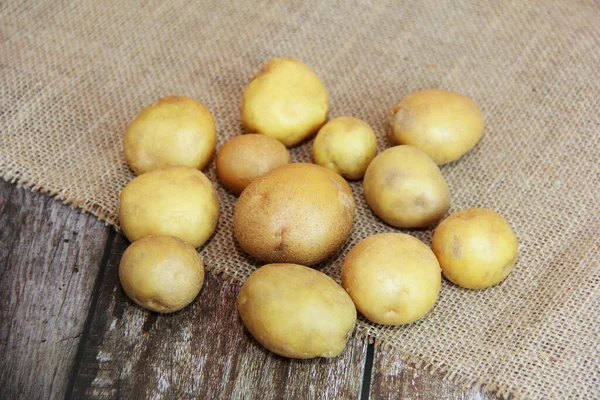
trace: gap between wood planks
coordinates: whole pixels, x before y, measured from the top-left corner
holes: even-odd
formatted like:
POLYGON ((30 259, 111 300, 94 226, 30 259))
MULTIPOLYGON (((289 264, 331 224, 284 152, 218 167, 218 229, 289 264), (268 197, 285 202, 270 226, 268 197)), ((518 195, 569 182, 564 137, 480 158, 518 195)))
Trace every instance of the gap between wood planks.
POLYGON ((104 250, 100 267, 94 286, 93 295, 84 326, 81 339, 79 343, 72 369, 67 386, 65 398, 72 398, 74 388, 78 371, 82 363, 85 346, 91 331, 92 324, 100 296, 102 283, 105 278, 108 261, 116 234, 116 232, 111 226, 104 250))

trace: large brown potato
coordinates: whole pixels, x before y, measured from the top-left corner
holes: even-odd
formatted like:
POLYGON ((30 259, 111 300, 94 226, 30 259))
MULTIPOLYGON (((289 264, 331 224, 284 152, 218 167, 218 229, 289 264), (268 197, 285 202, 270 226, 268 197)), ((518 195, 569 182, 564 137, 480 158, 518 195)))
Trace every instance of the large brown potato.
POLYGON ((433 250, 440 263, 444 276, 452 282, 462 287, 470 289, 481 289, 495 285, 503 281, 513 270, 516 262, 518 250, 518 244, 516 236, 507 221, 501 215, 490 209, 480 208, 462 210, 449 216, 436 228, 432 242, 433 250))
POLYGON ((234 138, 225 143, 218 152, 216 159, 216 167, 218 178, 224 186, 235 194, 239 195, 251 181, 278 167, 286 164, 290 162, 290 156, 289 152, 285 146, 277 140, 264 135, 256 134, 246 134, 234 138))
POLYGON ((193 301, 200 291, 204 280, 204 264, 196 249, 186 242, 177 238, 169 236, 150 236, 139 240, 129 246, 123 254, 119 268, 120 281, 126 294, 135 302, 141 306, 152 311, 164 313, 179 311, 193 301))
POLYGON ((243 124, 248 133, 260 133, 275 138, 288 147, 295 145, 315 132, 325 123, 329 109, 329 99, 325 87, 315 72, 305 64, 298 60, 290 58, 276 58, 266 63, 246 88, 243 94, 241 109, 243 124))
POLYGON ((208 164, 215 149, 216 141, 216 129, 214 120, 210 112, 204 105, 193 99, 181 96, 168 96, 147 107, 135 118, 126 131, 124 139, 124 151, 127 162, 133 171, 138 175, 156 169, 168 166, 184 166, 198 169, 202 169, 208 164))
POLYGON ((391 141, 397 144, 413 145, 423 150, 439 165, 447 163, 459 158, 471 149, 481 139, 484 129, 484 118, 476 103, 468 97, 455 92, 444 90, 429 89, 415 92, 407 95, 391 109, 390 122, 392 129, 391 141))
POLYGON ((210 181, 201 171, 195 169, 183 167, 168 167, 140 175, 128 183, 120 194, 119 216, 122 228, 128 239, 132 242, 147 236, 158 235, 174 236, 186 241, 195 247, 199 247, 207 241, 216 228, 219 215, 219 207, 217 195, 210 181))
POLYGON ((376 323, 394 325, 411 323, 423 317, 433 306, 438 296, 441 284, 440 266, 431 249, 418 239, 409 235, 400 233, 384 233, 368 237, 359 242, 349 253, 342 267, 342 285, 350 295, 359 311, 368 319, 376 323))
POLYGON ((249 277, 241 288, 237 303, 238 310, 244 324, 257 341, 271 351, 283 356, 293 358, 332 357, 339 355, 344 349, 356 323, 356 310, 351 299, 341 286, 325 274, 304 266, 293 264, 269 264, 258 269, 249 277))
POLYGON ((375 157, 367 169, 363 183, 365 196, 369 205, 376 215, 392 226, 403 228, 417 228, 430 226, 442 218, 449 208, 450 200, 449 188, 437 165, 421 150, 412 146, 396 146, 386 150, 375 157))
POLYGON ((234 228, 236 238, 243 250, 260 261, 269 262, 297 263, 304 265, 313 265, 333 255, 345 241, 351 232, 355 211, 355 204, 350 187, 342 177, 335 173, 317 165, 304 163, 295 163, 280 167, 256 179, 244 190, 237 203, 234 214, 234 228))

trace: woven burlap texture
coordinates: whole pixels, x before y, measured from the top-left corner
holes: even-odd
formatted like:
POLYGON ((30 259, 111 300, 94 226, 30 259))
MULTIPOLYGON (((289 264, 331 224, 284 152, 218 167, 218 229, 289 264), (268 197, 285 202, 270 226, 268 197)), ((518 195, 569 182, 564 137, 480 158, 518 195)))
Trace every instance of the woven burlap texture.
MULTIPOLYGON (((504 283, 484 291, 467 291, 445 282, 435 308, 425 319, 409 326, 387 327, 359 321, 358 333, 405 355, 407 359, 465 385, 479 385, 498 394, 529 398, 600 398, 598 361, 600 357, 600 6, 596 1, 444 1, 282 2, 161 1, 131 2, 107 1, 41 1, 0 3, 0 174, 6 179, 46 193, 88 211, 118 227, 118 193, 133 176, 124 161, 121 138, 128 123, 146 105, 167 94, 187 95, 203 102, 212 112, 218 125, 218 146, 241 132, 239 105, 243 88, 265 61, 281 55, 302 59, 318 73, 328 88, 332 105, 331 116, 350 115, 367 121, 378 133, 380 151, 389 146, 386 138, 388 109, 403 96, 420 88, 444 88, 470 95, 482 108, 487 124, 483 140, 461 160, 441 167, 453 193, 451 212, 470 207, 492 207, 507 218, 520 239, 520 253, 515 271, 504 283)), ((232 230, 232 216, 236 198, 218 185, 213 164, 204 171, 217 187, 222 213, 216 235, 200 250, 208 266, 228 279, 243 281, 256 266, 236 247, 232 230)), ((360 181, 352 185, 358 208, 353 234, 338 255, 321 269, 338 280, 344 255, 364 236, 395 230, 374 217, 365 202, 360 181)), ((294 161, 310 161, 312 140, 291 149, 294 161)), ((408 231, 430 244, 432 230, 408 231)))

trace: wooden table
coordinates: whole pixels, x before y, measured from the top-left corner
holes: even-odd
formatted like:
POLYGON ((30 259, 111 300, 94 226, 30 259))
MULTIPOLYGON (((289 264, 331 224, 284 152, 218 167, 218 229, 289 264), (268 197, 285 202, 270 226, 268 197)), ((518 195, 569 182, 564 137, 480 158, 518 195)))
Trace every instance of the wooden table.
POLYGON ((356 338, 351 339, 344 353, 336 359, 290 360, 274 355, 261 347, 245 331, 234 308, 239 287, 208 273, 200 296, 189 306, 176 314, 160 315, 146 311, 130 301, 121 289, 118 279, 118 264, 128 241, 91 215, 82 213, 40 194, 35 194, 0 180, 0 367, 0 397, 11 399, 49 398, 192 398, 278 399, 323 398, 483 399, 488 397, 475 390, 467 390, 442 381, 439 377, 404 366, 398 356, 378 349, 356 338))

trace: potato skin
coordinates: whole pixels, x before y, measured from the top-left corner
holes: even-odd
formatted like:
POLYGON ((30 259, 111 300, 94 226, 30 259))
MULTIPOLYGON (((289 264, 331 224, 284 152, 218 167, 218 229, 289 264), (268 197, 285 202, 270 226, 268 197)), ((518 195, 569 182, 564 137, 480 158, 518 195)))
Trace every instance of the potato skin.
POLYGON ((224 186, 235 194, 239 195, 251 181, 280 166, 287 164, 291 161, 289 152, 286 147, 277 140, 264 135, 256 134, 246 134, 234 138, 225 143, 220 149, 217 154, 216 161, 216 170, 219 179, 224 186))
POLYGON ((241 107, 242 115, 242 122, 247 132, 263 134, 276 139, 288 147, 295 145, 317 131, 326 121, 329 110, 329 98, 325 87, 316 73, 305 64, 298 60, 291 58, 275 58, 266 63, 244 90, 241 107))
POLYGON ((174 312, 183 308, 192 302, 200 291, 204 280, 204 263, 197 251, 187 242, 171 236, 149 236, 135 242, 126 249, 122 257, 119 268, 119 278, 125 292, 135 303, 149 310, 162 313, 174 312))
POLYGON ((208 164, 215 149, 216 141, 216 128, 214 120, 209 110, 196 100, 182 96, 169 96, 161 99, 156 103, 148 106, 131 122, 124 136, 124 150, 126 161, 136 175, 168 166, 184 166, 201 170, 208 164))
POLYGON ((256 270, 246 281, 242 287, 237 302, 238 311, 245 326, 255 339, 268 350, 285 357, 294 358, 334 357, 342 353, 354 328, 356 320, 356 310, 351 299, 341 286, 325 274, 304 266, 293 264, 268 264, 256 270))
POLYGON ((119 215, 121 226, 128 239, 132 242, 147 236, 158 235, 174 236, 186 241, 195 247, 199 247, 207 241, 216 228, 219 216, 219 207, 217 195, 211 183, 205 175, 199 170, 183 167, 167 167, 143 174, 130 181, 121 192, 120 199, 119 215))
POLYGON ((411 145, 419 148, 429 155, 436 163, 440 165, 456 160, 472 149, 481 138, 484 130, 484 120, 483 115, 475 102, 468 97, 458 93, 446 90, 429 89, 411 93, 398 102, 392 109, 390 113, 390 122, 392 129, 390 139, 393 143, 411 145))
POLYGON ((462 210, 451 215, 439 224, 434 233, 432 241, 432 248, 441 265, 443 275, 452 282, 464 288, 473 289, 481 289, 496 285, 504 280, 513 270, 516 262, 518 251, 518 243, 517 238, 507 221, 501 215, 490 209, 480 208, 462 210))
POLYGON ((390 325, 408 324, 421 318, 434 306, 440 290, 441 282, 440 266, 434 254, 423 242, 409 235, 400 233, 383 233, 370 236, 359 242, 349 253, 342 267, 342 285, 353 300, 358 310, 368 319, 376 323, 390 325))
POLYGON ((303 265, 313 265, 333 255, 343 244, 351 232, 355 211, 355 205, 351 189, 345 180, 337 174, 317 165, 306 163, 292 163, 278 168, 253 181, 242 193, 236 205, 233 218, 235 236, 242 249, 258 260, 268 263, 295 263, 303 265))
POLYGON ((318 132, 313 145, 313 155, 315 163, 331 170, 341 175, 347 179, 359 179, 363 177, 368 166, 377 153, 377 140, 373 129, 365 122, 359 119, 350 117, 338 117, 326 123, 318 132))
POLYGON ((363 183, 365 197, 369 205, 376 215, 392 226, 402 228, 418 228, 430 226, 443 217, 449 208, 450 200, 449 188, 437 165, 421 150, 412 146, 403 145, 390 148, 376 156, 367 169, 363 183))

